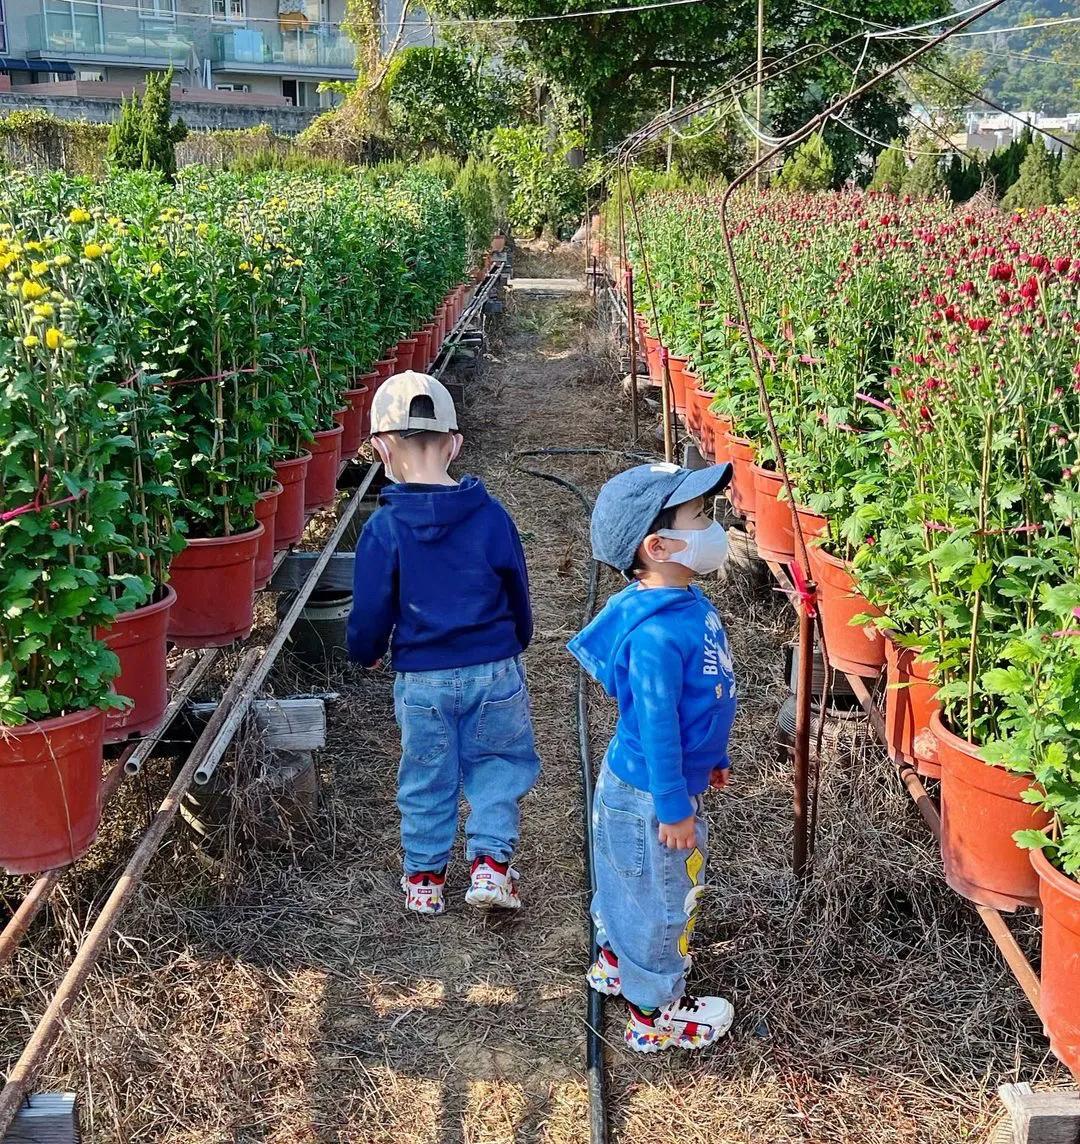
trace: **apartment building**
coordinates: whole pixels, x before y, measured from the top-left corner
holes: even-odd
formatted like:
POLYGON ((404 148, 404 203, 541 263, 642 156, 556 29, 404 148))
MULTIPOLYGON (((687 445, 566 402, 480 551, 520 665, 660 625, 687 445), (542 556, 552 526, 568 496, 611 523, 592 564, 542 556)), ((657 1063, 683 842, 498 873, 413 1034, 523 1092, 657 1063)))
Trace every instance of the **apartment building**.
POLYGON ((177 81, 191 92, 202 90, 215 102, 234 94, 238 103, 316 108, 330 104, 334 96, 317 91, 321 82, 355 78, 353 45, 339 26, 345 15, 345 0, 0 0, 0 87, 18 91, 92 96, 140 86, 148 72, 175 68, 177 81))

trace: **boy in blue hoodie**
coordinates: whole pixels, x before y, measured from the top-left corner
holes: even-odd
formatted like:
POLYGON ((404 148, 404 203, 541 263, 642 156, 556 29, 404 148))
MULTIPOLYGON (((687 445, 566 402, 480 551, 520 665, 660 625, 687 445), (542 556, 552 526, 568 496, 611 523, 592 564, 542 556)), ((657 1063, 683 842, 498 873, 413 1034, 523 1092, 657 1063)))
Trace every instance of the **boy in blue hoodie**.
POLYGON ((446 869, 456 834, 460 793, 471 809, 465 827, 471 878, 465 901, 480 908, 519 909, 518 874, 510 865, 519 835, 519 801, 534 787, 539 771, 521 656, 531 640, 533 628, 524 552, 511 516, 474 476, 455 481, 446 471, 462 445, 451 395, 436 378, 410 371, 388 379, 375 394, 371 414, 372 440, 390 481, 359 539, 355 556, 353 608, 348 623, 349 657, 367 667, 376 666, 389 647, 395 672, 395 713, 402 739, 398 794, 407 909, 426 914, 443 913, 446 869))
POLYGON ((640 465, 611 479, 599 492, 592 516, 591 535, 595 558, 624 574, 630 582, 568 646, 573 655, 618 703, 619 719, 597 780, 592 817, 596 883, 592 907, 601 951, 587 978, 599 992, 624 996, 630 1009, 624 1040, 633 1051, 654 1052, 673 1047, 700 1049, 725 1034, 734 1018, 733 1007, 722 997, 695 997, 684 990, 690 946, 707 858, 707 828, 701 812, 704 791, 727 786, 729 734, 736 710, 735 683, 725 631, 711 602, 691 583, 695 575, 718 571, 727 559, 727 533, 706 513, 706 498, 720 492, 731 480, 730 464, 692 472, 671 464, 640 465))

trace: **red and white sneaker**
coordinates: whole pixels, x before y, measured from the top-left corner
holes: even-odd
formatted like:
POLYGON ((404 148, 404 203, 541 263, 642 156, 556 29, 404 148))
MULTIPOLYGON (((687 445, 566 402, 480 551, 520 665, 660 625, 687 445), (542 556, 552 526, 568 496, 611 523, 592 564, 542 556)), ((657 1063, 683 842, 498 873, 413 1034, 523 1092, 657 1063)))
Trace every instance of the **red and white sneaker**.
POLYGON ((621 996, 621 981, 618 960, 615 954, 611 951, 602 947, 597 958, 588 971, 587 980, 589 985, 594 991, 610 996, 621 996))
POLYGON ((501 863, 488 856, 481 856, 474 859, 471 869, 471 885, 465 896, 467 903, 480 909, 520 909, 522 904, 517 889, 519 874, 507 863, 501 863))
POLYGON ((720 997, 701 997, 685 994, 681 999, 662 1009, 647 1012, 629 1004, 629 1016, 624 1036, 627 1047, 634 1052, 652 1053, 674 1048, 697 1050, 713 1043, 728 1031, 734 1019, 734 1009, 730 1002, 720 997))
MULTIPOLYGON (((609 996, 621 996, 622 989, 618 958, 611 950, 601 948, 599 955, 588 971, 587 980, 590 987, 596 991, 609 996)), ((692 959, 688 954, 685 958, 685 969, 688 974, 692 967, 692 959)))
POLYGON ((421 914, 435 915, 443 913, 445 908, 444 899, 445 872, 420 872, 403 876, 400 884, 406 895, 406 909, 421 914))

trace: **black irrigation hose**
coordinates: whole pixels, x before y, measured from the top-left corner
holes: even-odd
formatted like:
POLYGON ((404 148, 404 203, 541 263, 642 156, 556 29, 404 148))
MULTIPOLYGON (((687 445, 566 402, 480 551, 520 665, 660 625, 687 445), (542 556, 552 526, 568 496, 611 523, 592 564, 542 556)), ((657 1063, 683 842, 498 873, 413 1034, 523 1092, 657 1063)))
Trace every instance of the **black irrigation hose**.
MULTIPOLYGON (((588 676, 579 665, 576 705, 576 717, 585 815, 583 844, 590 901, 588 913, 590 957, 598 956, 595 924, 591 911, 591 900, 596 884, 592 828, 593 776, 589 735, 588 702, 588 676)), ((608 1124, 603 1064, 602 1019, 603 1015, 603 996, 586 984, 587 1000, 587 1023, 586 1064, 589 1095, 591 1144, 608 1144, 608 1124)), ((584 455, 622 456, 640 462, 655 460, 653 456, 603 448, 565 448, 554 447, 519 452, 516 457, 518 471, 526 475, 551 482, 571 492, 581 503, 587 515, 591 515, 593 503, 579 486, 558 475, 524 467, 519 460, 529 457, 584 455)), ((592 618, 597 604, 600 564, 591 559, 586 598, 582 620, 583 628, 592 618)))

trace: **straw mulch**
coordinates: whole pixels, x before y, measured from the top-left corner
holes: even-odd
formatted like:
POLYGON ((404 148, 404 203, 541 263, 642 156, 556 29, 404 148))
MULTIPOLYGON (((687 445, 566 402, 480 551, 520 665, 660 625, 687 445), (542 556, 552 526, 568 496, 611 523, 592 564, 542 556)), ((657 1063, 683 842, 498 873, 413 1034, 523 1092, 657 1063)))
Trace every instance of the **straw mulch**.
MULTIPOLYGON (((514 451, 545 446, 627 445, 627 411, 616 382, 613 350, 581 300, 515 301, 493 338, 481 378, 469 383, 466 469, 480 473, 517 519, 529 555, 538 633, 527 661, 544 776, 524 807, 522 915, 484 918, 463 906, 464 863, 450 868, 448 915, 438 920, 403 915, 394 796, 397 747, 388 677, 340 666, 315 674, 284 662, 273 680, 277 694, 333 690, 328 745, 318 761, 323 803, 315 821, 284 844, 251 846, 244 826, 274 798, 260 775, 260 743, 245 742, 225 780, 237 793, 236 829, 211 859, 198 853, 181 823, 159 855, 49 1062, 40 1087, 78 1090, 89 1143, 271 1144, 584 1144, 588 1137, 583 1061, 585 940, 579 768, 573 710, 576 675, 562 645, 579 625, 589 563, 586 520, 572 495, 517 471, 514 451)), ((740 573, 712 587, 732 640, 743 702, 733 741, 734 786, 711 801, 712 891, 698 929, 693 984, 732 996, 739 1016, 729 1039, 699 1057, 634 1058, 620 1049, 622 1009, 611 1002, 606 1030, 613 1139, 623 1142, 948 1144, 985 1138, 995 1117, 994 1086, 1006 1080, 1061 1082, 1034 1017, 973 912, 945 889, 927 832, 878 751, 853 735, 825 760, 815 878, 800 892, 790 876, 791 775, 772 733, 782 700, 781 645, 790 635, 790 616, 774 594, 740 573)), ((169 781, 169 763, 161 760, 124 791, 89 862, 72 876, 0 985, 0 1064, 15 1057, 79 935, 169 781)), ((617 457, 559 457, 533 463, 581 483, 590 493, 622 463, 617 457)), ((521 273, 548 276, 580 270, 580 254, 535 255, 521 273)), ((610 706, 595 695, 590 714, 597 758, 614 723, 610 706)), ((260 612, 260 638, 272 630, 272 600, 260 612)), ((1035 927, 1025 918, 1018 926, 1031 947, 1035 927)), ((11 902, 19 883, 0 883, 11 902)))

